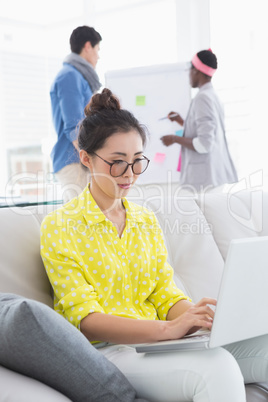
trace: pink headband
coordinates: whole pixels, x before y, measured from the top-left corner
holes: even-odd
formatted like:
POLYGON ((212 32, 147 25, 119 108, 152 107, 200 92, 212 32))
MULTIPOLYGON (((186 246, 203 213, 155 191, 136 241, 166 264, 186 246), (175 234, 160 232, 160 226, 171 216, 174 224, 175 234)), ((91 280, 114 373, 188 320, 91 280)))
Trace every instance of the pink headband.
POLYGON ((207 75, 211 77, 213 76, 213 75, 216 71, 217 70, 213 68, 206 65, 198 58, 197 54, 193 57, 192 62, 193 66, 198 70, 207 75))

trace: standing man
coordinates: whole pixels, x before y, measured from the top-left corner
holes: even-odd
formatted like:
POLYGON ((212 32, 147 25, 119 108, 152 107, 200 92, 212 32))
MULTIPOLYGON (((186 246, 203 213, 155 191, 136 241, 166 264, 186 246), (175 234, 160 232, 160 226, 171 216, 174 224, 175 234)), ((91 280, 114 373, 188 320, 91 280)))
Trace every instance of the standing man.
POLYGON ((166 135, 161 138, 164 145, 169 146, 176 143, 181 145, 181 184, 191 186, 198 191, 209 189, 228 183, 237 182, 238 178, 234 165, 229 152, 225 134, 224 117, 224 113, 222 105, 212 85, 211 80, 217 68, 217 59, 210 49, 198 52, 192 59, 190 73, 190 83, 193 88, 199 88, 199 92, 192 101, 185 122, 180 115, 170 111, 168 116, 171 121, 175 121, 185 128, 183 137, 179 137, 175 135, 166 135))
POLYGON ((51 155, 53 163, 53 169, 57 179, 62 185, 64 203, 80 193, 89 182, 90 179, 86 170, 82 166, 79 158, 77 138, 77 125, 84 116, 84 109, 91 97, 101 86, 97 73, 95 71, 96 65, 99 58, 99 44, 102 39, 101 36, 94 28, 86 26, 80 26, 73 31, 70 37, 70 42, 71 54, 66 57, 62 68, 57 75, 52 85, 50 93, 52 110, 53 121, 57 135, 57 141, 52 151, 51 155))

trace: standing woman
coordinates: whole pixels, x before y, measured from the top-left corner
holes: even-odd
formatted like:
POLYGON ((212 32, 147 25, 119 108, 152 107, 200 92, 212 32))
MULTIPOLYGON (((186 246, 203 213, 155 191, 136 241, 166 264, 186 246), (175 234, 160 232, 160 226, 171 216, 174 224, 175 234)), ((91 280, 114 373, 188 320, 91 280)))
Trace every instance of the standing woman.
MULTIPOLYGON (((146 138, 145 130, 131 113, 120 108, 119 101, 107 88, 102 93, 94 95, 85 111, 86 116, 80 125, 79 144, 81 161, 91 172, 91 182, 82 194, 46 217, 42 224, 41 253, 55 296, 55 309, 82 332, 98 349, 105 356, 121 370, 136 389, 139 396, 152 401, 245 402, 245 393, 243 377, 236 359, 224 348, 202 351, 189 351, 181 353, 137 354, 132 344, 181 338, 186 334, 194 332, 201 327, 212 328, 213 312, 210 306, 217 304, 214 299, 205 298, 195 304, 174 284, 172 267, 167 262, 167 254, 161 229, 153 213, 128 201, 125 197, 138 178, 148 167, 149 161, 144 154, 146 138)), ((268 337, 263 337, 257 348, 260 352, 264 363, 262 371, 254 381, 267 381, 268 349, 268 337)), ((239 353, 245 364, 247 351, 254 348, 245 343, 240 343, 239 353)))
POLYGON ((192 188, 199 192, 212 189, 223 185, 227 183, 233 183, 238 181, 237 173, 229 151, 225 130, 224 111, 222 104, 212 84, 212 78, 217 70, 218 65, 216 56, 210 49, 198 52, 192 59, 189 78, 191 87, 200 89, 197 94, 191 102, 185 122, 179 114, 170 111, 168 116, 171 121, 175 121, 182 126, 184 126, 184 132, 183 137, 172 135, 166 135, 161 138, 164 145, 169 146, 175 144, 181 145, 181 171, 180 184, 185 185, 188 189, 192 188))

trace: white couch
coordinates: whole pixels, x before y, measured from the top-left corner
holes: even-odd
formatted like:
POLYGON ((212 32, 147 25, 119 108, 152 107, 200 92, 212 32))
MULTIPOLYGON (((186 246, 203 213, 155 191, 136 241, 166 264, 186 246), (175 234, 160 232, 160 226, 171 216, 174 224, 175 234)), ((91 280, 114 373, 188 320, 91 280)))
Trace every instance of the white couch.
MULTIPOLYGON (((224 261, 230 240, 234 238, 268 235, 268 194, 257 189, 256 191, 242 191, 235 193, 207 193, 195 197, 188 195, 180 196, 173 193, 171 197, 163 196, 166 190, 159 195, 145 194, 142 199, 139 192, 132 192, 131 200, 140 203, 154 210, 163 229, 168 250, 170 263, 174 267, 176 283, 196 302, 204 296, 217 297, 224 261)), ((0 244, 1 253, 0 266, 0 292, 6 292, 13 293, 37 300, 51 307, 53 306, 51 288, 44 269, 39 252, 39 236, 40 224, 44 216, 55 207, 47 205, 20 208, 16 207, 0 209, 0 219, 1 223, 0 244)), ((13 373, 0 365, 0 401, 17 401, 15 394, 16 384, 26 383, 28 393, 32 392, 34 401, 34 394, 42 391, 42 383, 33 382, 20 374, 13 373)), ((268 380, 266 384, 252 384, 246 386, 248 402, 255 402, 268 401, 268 380)), ((54 401, 69 400, 52 389, 49 400, 54 401)))

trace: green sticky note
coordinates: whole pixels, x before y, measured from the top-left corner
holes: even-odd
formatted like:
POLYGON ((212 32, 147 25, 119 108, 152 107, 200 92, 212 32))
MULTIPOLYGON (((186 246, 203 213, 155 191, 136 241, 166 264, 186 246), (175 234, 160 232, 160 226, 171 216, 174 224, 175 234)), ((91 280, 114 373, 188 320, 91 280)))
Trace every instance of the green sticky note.
POLYGON ((144 96, 136 96, 136 106, 145 106, 146 102, 146 97, 144 96))

